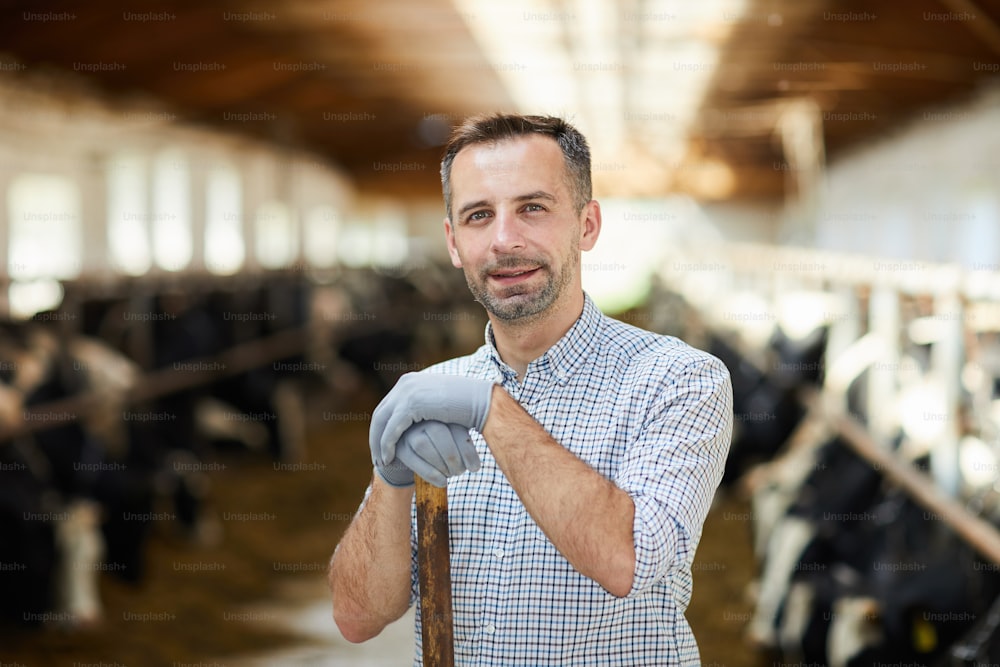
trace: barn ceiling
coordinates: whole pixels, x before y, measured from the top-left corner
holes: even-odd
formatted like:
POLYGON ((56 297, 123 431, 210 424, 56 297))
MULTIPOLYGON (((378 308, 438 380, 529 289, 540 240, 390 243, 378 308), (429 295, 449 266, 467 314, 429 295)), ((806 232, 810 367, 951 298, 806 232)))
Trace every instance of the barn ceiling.
POLYGON ((595 156, 595 179, 602 194, 645 195, 684 191, 704 198, 779 197, 795 184, 788 177, 803 123, 818 133, 809 149, 831 157, 975 90, 1000 70, 1000 0, 921 0, 868 2, 820 0, 708 0, 696 3, 631 0, 419 0, 294 0, 91 2, 0 1, 0 62, 9 63, 0 76, 25 77, 60 71, 84 80, 94 90, 122 103, 151 97, 180 120, 261 137, 273 142, 310 149, 345 168, 361 190, 400 196, 437 195, 440 146, 450 124, 474 112, 502 110, 560 113, 572 118, 591 139, 595 156))

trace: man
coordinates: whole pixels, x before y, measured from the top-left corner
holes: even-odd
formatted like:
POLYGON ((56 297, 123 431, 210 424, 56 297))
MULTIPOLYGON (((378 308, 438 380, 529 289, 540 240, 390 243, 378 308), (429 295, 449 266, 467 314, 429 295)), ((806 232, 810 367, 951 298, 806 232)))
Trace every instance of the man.
MULTIPOLYGON (((571 125, 552 117, 498 115, 470 119, 453 133, 442 163, 447 248, 454 266, 463 269, 472 294, 487 310, 486 344, 476 352, 403 377, 373 413, 370 442, 376 470, 361 509, 331 559, 330 578, 335 620, 347 640, 366 641, 402 615, 417 598, 413 472, 448 490, 456 664, 465 665, 643 665, 698 665, 698 647, 684 616, 691 594, 691 562, 728 452, 732 421, 730 376, 718 360, 673 338, 656 335, 603 316, 581 288, 581 251, 593 248, 602 226, 599 203, 591 199, 590 156, 585 139, 571 125)), ((419 610, 416 635, 418 665, 421 659, 419 610)))

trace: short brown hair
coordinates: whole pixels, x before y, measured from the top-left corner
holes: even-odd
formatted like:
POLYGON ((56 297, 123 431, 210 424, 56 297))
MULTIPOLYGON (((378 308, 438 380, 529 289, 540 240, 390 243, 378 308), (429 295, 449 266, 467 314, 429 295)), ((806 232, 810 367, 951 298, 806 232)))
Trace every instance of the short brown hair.
POLYGON ((581 210, 592 199, 591 166, 590 150, 585 138, 577 129, 561 118, 549 116, 505 114, 498 113, 471 117, 454 129, 446 146, 441 165, 442 188, 448 219, 452 216, 451 204, 452 194, 450 177, 453 162, 457 154, 466 146, 483 143, 496 143, 504 140, 532 134, 539 134, 553 138, 558 144, 563 154, 566 167, 569 187, 577 210, 581 210))

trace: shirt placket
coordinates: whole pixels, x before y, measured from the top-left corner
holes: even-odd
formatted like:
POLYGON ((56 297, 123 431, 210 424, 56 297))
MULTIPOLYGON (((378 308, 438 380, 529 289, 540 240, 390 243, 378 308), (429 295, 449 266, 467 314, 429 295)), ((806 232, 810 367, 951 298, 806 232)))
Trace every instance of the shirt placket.
MULTIPOLYGON (((484 556, 488 564, 489 572, 488 580, 493 590, 488 597, 492 603, 484 606, 484 612, 481 622, 482 653, 484 660, 483 664, 492 664, 489 660, 500 657, 504 654, 500 648, 504 642, 504 611, 509 593, 509 583, 510 575, 508 569, 511 528, 511 523, 515 512, 499 512, 493 528, 493 539, 484 556)), ((514 399, 519 401, 523 388, 512 371, 505 371, 501 380, 501 385, 514 399)), ((513 507, 517 497, 506 500, 504 504, 513 507)))
MULTIPOLYGON (((510 597, 516 572, 511 569, 516 567, 516 545, 523 521, 523 512, 510 512, 505 514, 505 521, 497 526, 496 536, 491 560, 498 577, 498 598, 500 602, 490 622, 483 628, 484 636, 490 648, 496 651, 489 656, 496 660, 493 664, 502 665, 505 658, 509 658, 509 648, 517 642, 517 638, 509 636, 509 624, 505 622, 505 614, 510 605, 510 597)), ((533 414, 535 403, 543 398, 546 382, 546 374, 537 361, 529 365, 522 382, 518 382, 515 376, 504 377, 502 386, 529 414, 533 414)), ((520 502, 512 488, 511 507, 518 507, 520 502)))

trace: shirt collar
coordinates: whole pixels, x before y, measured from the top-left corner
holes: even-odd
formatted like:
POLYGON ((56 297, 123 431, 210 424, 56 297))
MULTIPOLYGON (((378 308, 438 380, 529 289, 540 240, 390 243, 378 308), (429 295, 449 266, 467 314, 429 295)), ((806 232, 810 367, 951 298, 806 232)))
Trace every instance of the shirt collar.
MULTIPOLYGON (((563 336, 541 356, 529 363, 527 372, 530 374, 539 373, 553 376, 559 384, 564 384, 588 357, 591 350, 597 343, 603 315, 585 291, 583 309, 579 318, 563 336)), ((512 377, 516 375, 515 371, 502 360, 496 348, 491 322, 487 322, 485 330, 485 341, 488 354, 494 365, 504 377, 512 377)))

